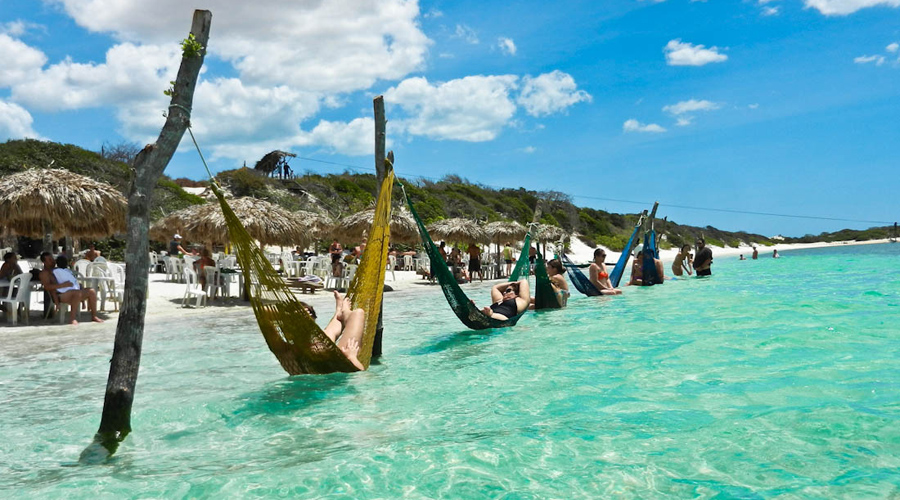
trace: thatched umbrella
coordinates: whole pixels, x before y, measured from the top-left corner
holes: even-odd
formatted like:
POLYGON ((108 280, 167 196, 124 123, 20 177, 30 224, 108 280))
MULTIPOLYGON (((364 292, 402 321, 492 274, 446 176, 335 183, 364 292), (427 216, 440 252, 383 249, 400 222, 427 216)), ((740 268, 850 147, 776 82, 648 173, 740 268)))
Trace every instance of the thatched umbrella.
POLYGON ((328 215, 301 210, 293 211, 295 217, 296 217, 308 228, 311 238, 315 240, 319 240, 329 237, 335 222, 328 215))
POLYGON ((512 221, 499 221, 487 224, 484 228, 491 242, 496 243, 515 241, 521 241, 525 236, 527 232, 527 228, 518 222, 512 221))
MULTIPOLYGON (((298 246, 305 247, 313 240, 311 230, 300 217, 281 207, 253 197, 242 197, 228 200, 229 205, 252 238, 257 240, 263 245, 298 246)), ((184 227, 185 237, 191 240, 209 242, 224 242, 230 240, 227 226, 219 203, 209 203, 197 207, 193 219, 187 222, 184 227)))
POLYGON ((166 243, 169 242, 175 234, 185 234, 187 224, 196 218, 200 205, 194 205, 176 211, 158 220, 150 226, 149 237, 155 241, 166 243))
POLYGON ((557 226, 546 224, 536 224, 534 238, 537 241, 542 243, 555 242, 568 237, 570 235, 562 228, 557 226))
POLYGON ((488 242, 489 238, 486 232, 478 223, 468 219, 460 218, 452 218, 438 221, 431 224, 428 228, 429 233, 435 241, 439 239, 450 241, 464 243, 481 243, 488 242))
MULTIPOLYGON (((332 229, 333 236, 342 240, 355 241, 361 238, 371 227, 374 217, 374 209, 368 209, 340 219, 332 229)), ((418 230, 415 222, 409 214, 402 210, 394 209, 391 216, 390 231, 390 238, 391 242, 414 244, 420 241, 418 230)))
POLYGON ((45 236, 45 246, 49 246, 47 235, 83 237, 100 237, 124 231, 127 202, 123 195, 113 186, 63 169, 33 169, 3 177, 0 183, 0 223, 6 232, 35 237, 45 236))

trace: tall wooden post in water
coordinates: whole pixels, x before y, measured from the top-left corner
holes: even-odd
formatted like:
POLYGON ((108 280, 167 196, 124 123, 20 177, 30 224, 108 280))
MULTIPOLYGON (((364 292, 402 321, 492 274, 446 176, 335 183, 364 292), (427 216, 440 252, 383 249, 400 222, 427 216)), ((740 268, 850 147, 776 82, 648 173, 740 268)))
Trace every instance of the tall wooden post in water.
MULTIPOLYGON (((375 198, 377 199, 380 195, 380 187, 386 174, 385 167, 386 133, 386 121, 383 96, 378 96, 373 100, 375 129, 375 157, 376 179, 377 177, 375 198)), ((382 302, 378 317, 376 329, 376 334, 373 342, 372 359, 376 359, 380 357, 382 353, 383 329, 383 300, 382 302)))
POLYGON ((100 426, 92 444, 81 453, 81 462, 93 462, 104 459, 115 452, 119 444, 131 431, 130 419, 140 362, 145 321, 148 284, 149 254, 149 219, 153 190, 182 139, 185 130, 189 126, 193 95, 206 52, 211 22, 211 11, 195 10, 190 35, 183 43, 183 58, 173 87, 170 91, 171 99, 165 123, 156 142, 146 146, 135 158, 128 200, 126 256, 126 277, 123 302, 119 316, 100 426))

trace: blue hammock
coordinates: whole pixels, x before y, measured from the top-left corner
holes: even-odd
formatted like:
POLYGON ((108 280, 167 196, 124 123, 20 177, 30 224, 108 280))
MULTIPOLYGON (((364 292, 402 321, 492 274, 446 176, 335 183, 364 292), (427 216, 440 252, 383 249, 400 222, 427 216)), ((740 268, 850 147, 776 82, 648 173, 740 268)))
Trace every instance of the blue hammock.
POLYGON ((636 244, 637 235, 643 224, 644 218, 646 211, 644 211, 635 227, 633 232, 621 254, 620 257, 610 275, 610 282, 613 288, 618 288, 625 269, 625 267, 636 244))
POLYGON ((600 291, 595 287, 588 277, 584 275, 578 267, 572 262, 568 258, 564 253, 560 256, 562 262, 568 270, 569 277, 576 289, 583 294, 589 296, 597 296, 601 295, 600 291))

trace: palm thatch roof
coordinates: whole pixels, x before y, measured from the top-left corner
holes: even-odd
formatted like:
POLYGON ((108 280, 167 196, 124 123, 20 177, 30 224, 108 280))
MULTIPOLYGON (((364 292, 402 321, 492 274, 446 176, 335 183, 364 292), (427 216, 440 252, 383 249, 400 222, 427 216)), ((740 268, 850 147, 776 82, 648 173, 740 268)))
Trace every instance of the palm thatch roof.
POLYGON ((484 229, 492 243, 514 242, 523 240, 527 232, 527 228, 518 222, 512 221, 499 221, 487 224, 484 229))
POLYGON ((332 229, 335 225, 335 221, 327 215, 308 211, 298 210, 293 212, 295 217, 297 217, 308 229, 310 236, 313 240, 321 240, 329 237, 332 229))
MULTIPOLYGON (((263 245, 297 246, 305 247, 314 240, 318 218, 312 218, 310 213, 296 214, 274 204, 252 197, 241 197, 227 200, 229 205, 252 238, 259 241, 263 245)), ((168 242, 177 232, 189 241, 210 243, 217 242, 225 242, 230 240, 227 225, 219 203, 208 203, 179 210, 159 220, 151 227, 150 237, 158 241, 168 242)))
MULTIPOLYGON (((374 209, 369 209, 350 215, 339 220, 332 228, 332 235, 340 240, 357 241, 370 229, 374 218, 374 209)), ((420 241, 418 230, 415 222, 409 214, 403 210, 393 209, 391 214, 390 235, 390 241, 399 243, 414 244, 420 241)))
POLYGON ((170 241, 176 233, 183 236, 187 233, 186 228, 187 224, 196 217, 199 206, 195 205, 174 212, 158 220, 152 224, 149 231, 149 235, 152 240, 165 243, 170 241))
POLYGON ((428 228, 429 233, 433 239, 439 239, 453 242, 468 243, 486 243, 491 240, 485 231, 478 223, 468 219, 462 218, 452 218, 438 221, 431 224, 428 228))
POLYGON ((535 224, 534 239, 539 242, 545 243, 550 242, 556 242, 569 237, 569 233, 562 228, 557 226, 546 224, 535 224))
POLYGON ((93 237, 107 236, 125 230, 126 224, 127 201, 120 191, 111 185, 62 169, 33 169, 3 177, 0 183, 0 227, 5 232, 34 237, 42 237, 47 227, 51 228, 54 236, 93 237))

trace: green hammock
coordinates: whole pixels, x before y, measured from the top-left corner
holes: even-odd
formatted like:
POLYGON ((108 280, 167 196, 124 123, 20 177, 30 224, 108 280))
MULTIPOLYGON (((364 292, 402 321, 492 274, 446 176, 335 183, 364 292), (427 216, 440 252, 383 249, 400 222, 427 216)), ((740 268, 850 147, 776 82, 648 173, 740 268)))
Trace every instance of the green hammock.
POLYGON ((534 304, 535 310, 548 309, 558 309, 562 307, 556 293, 553 289, 546 267, 544 259, 540 252, 537 254, 534 269, 535 281, 534 304))
MULTIPOLYGON (((426 252, 431 262, 431 268, 452 310, 467 327, 476 330, 507 327, 515 325, 525 312, 505 320, 499 320, 486 315, 464 293, 435 245, 409 197, 403 188, 403 193, 417 226, 426 252)), ((529 266, 528 253, 530 247, 531 237, 530 231, 526 236, 523 244, 523 248, 515 267, 509 279, 510 282, 517 281, 521 275, 526 274, 529 266)))

